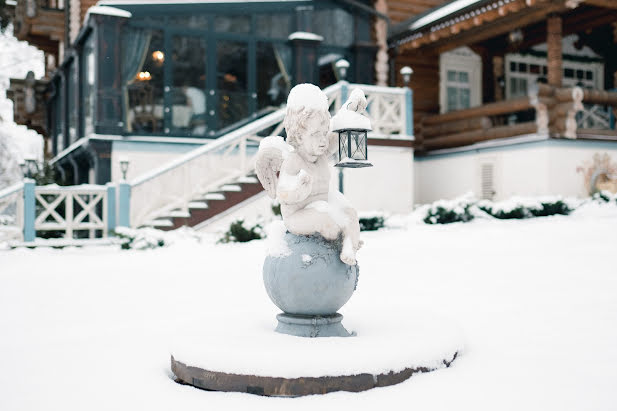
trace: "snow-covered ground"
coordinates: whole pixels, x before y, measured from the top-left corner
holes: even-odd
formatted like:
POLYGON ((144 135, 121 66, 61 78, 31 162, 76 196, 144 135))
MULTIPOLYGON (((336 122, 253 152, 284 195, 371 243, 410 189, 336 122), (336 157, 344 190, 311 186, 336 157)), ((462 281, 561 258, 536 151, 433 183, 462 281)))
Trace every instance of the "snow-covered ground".
POLYGON ((590 203, 570 215, 507 221, 483 219, 443 226, 417 224, 362 234, 366 244, 359 254, 361 274, 357 292, 342 310, 346 327, 357 331, 361 339, 364 327, 379 317, 404 327, 418 319, 436 318, 462 330, 465 349, 450 368, 415 376, 401 384, 360 393, 340 393, 291 399, 260 397, 248 394, 207 392, 173 383, 169 369, 170 350, 178 336, 197 332, 202 334, 224 330, 233 345, 235 338, 250 338, 250 329, 274 329, 276 309, 266 295, 261 278, 261 267, 266 250, 266 240, 241 244, 216 244, 214 237, 177 234, 173 245, 147 251, 123 251, 111 246, 59 250, 49 249, 0 251, 0 410, 104 410, 341 409, 492 410, 617 410, 617 266, 615 258, 617 207, 590 203))

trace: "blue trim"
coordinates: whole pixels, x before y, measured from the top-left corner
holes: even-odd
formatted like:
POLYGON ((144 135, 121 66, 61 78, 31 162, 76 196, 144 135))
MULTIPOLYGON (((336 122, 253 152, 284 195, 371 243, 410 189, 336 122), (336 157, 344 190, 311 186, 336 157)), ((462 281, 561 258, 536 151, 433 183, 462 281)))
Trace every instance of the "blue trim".
POLYGON ((35 199, 35 189, 36 185, 34 180, 28 179, 24 180, 23 195, 23 211, 24 209, 23 235, 25 243, 34 241, 36 236, 35 225, 36 214, 35 199))
POLYGON ((107 226, 108 230, 108 236, 115 230, 116 226, 116 187, 108 182, 107 187, 107 211, 108 209, 107 216, 108 222, 107 226))
POLYGON ((131 186, 126 182, 121 182, 118 186, 119 201, 118 204, 118 226, 130 227, 130 202, 131 186))
POLYGON ((405 102, 406 124, 406 133, 409 137, 413 135, 413 93, 410 88, 406 88, 405 93, 405 102))
POLYGON ((572 139, 546 139, 537 141, 515 142, 501 146, 474 148, 448 153, 418 156, 414 156, 416 161, 428 161, 438 159, 491 152, 508 151, 533 147, 547 147, 566 146, 570 147, 574 146, 583 147, 587 147, 597 149, 608 149, 617 150, 617 142, 607 141, 572 139))
POLYGON ((137 141, 113 141, 112 150, 133 151, 142 151, 160 153, 173 153, 180 154, 185 153, 202 146, 201 144, 175 142, 137 141))

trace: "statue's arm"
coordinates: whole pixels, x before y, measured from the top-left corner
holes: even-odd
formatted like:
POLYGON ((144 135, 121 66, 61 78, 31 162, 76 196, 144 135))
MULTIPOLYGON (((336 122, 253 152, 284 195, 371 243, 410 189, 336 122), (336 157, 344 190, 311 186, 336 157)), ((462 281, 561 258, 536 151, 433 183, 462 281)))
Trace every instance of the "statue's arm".
POLYGON ((292 204, 300 202, 308 198, 312 190, 312 176, 302 169, 300 164, 291 157, 289 160, 284 162, 279 177, 277 192, 277 197, 280 202, 284 204, 292 204))

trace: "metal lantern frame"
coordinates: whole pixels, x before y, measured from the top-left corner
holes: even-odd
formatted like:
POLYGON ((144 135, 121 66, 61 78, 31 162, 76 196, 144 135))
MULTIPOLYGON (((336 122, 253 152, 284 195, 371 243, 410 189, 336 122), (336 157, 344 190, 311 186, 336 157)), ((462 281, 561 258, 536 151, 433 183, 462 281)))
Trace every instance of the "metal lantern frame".
POLYGON ((338 167, 354 168, 371 167, 372 165, 368 160, 368 130, 355 128, 346 128, 338 130, 337 131, 339 135, 339 162, 335 165, 338 167))

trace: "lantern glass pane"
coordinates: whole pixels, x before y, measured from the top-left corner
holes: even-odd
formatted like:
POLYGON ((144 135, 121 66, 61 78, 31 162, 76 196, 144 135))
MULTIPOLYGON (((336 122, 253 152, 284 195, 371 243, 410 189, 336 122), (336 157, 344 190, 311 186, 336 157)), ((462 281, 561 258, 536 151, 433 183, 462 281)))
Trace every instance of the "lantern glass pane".
POLYGON ((352 154, 351 158, 355 160, 367 160, 366 145, 366 141, 367 135, 365 131, 352 131, 352 148, 351 152, 352 154))
POLYGON ((341 161, 347 158, 348 152, 348 146, 347 131, 340 131, 339 134, 339 161, 341 161))

